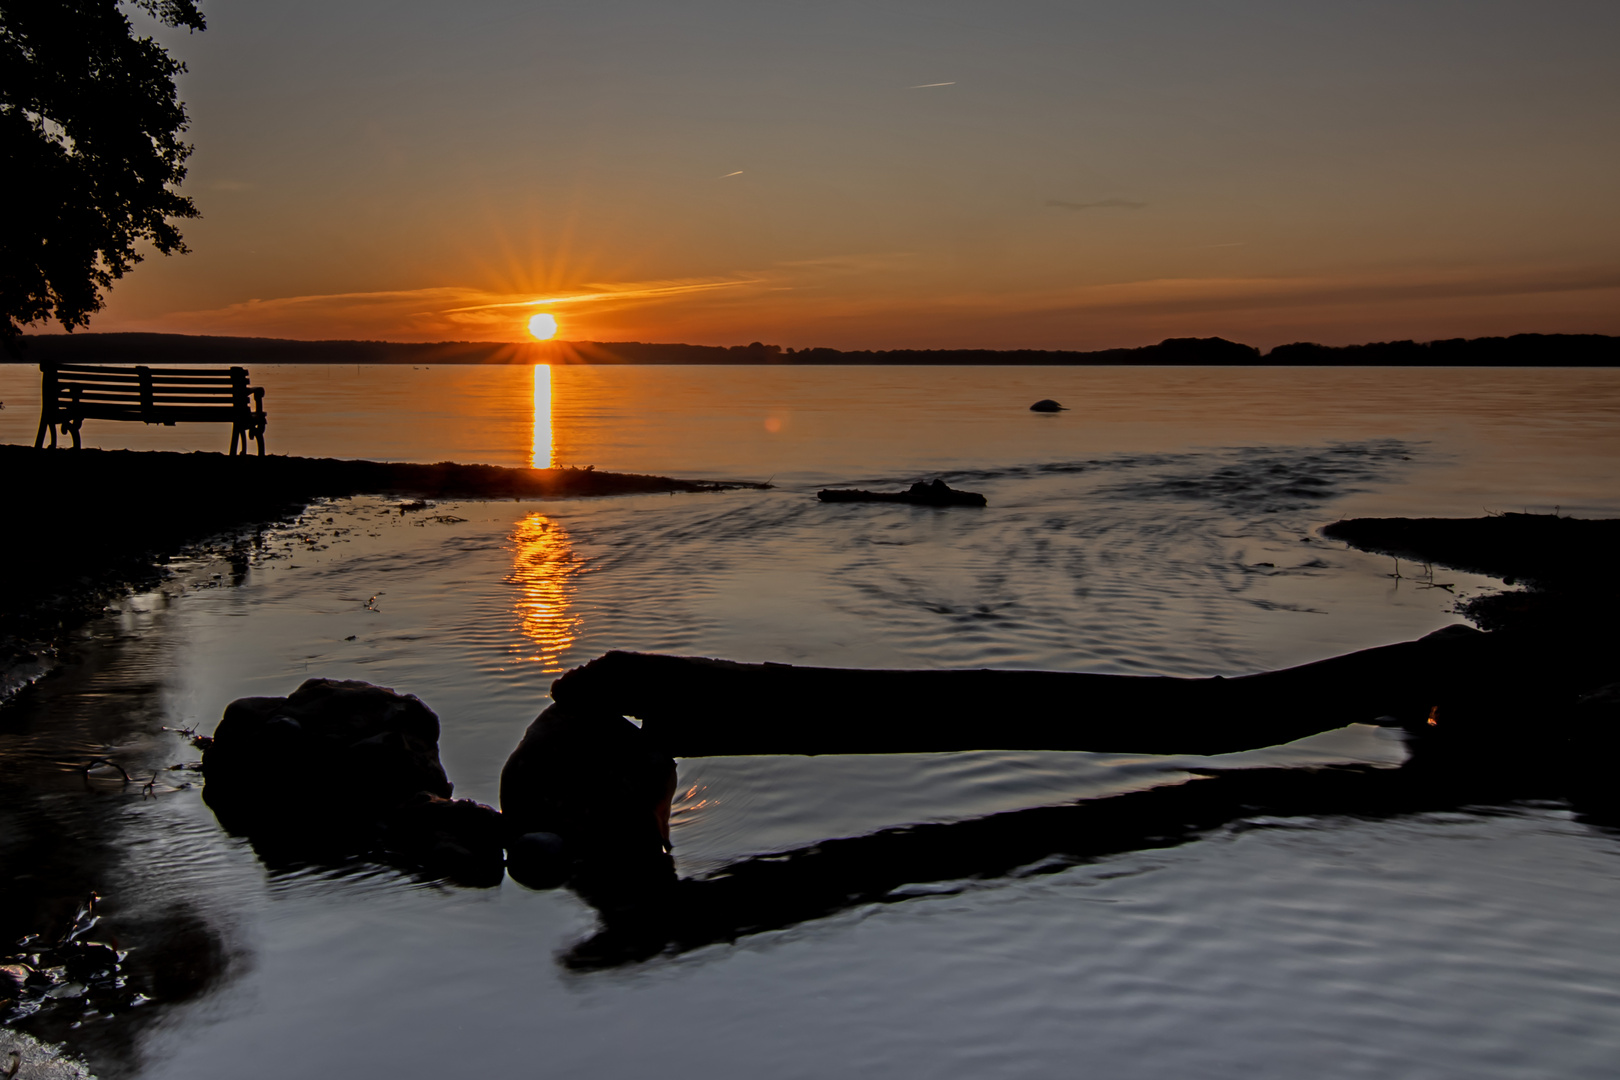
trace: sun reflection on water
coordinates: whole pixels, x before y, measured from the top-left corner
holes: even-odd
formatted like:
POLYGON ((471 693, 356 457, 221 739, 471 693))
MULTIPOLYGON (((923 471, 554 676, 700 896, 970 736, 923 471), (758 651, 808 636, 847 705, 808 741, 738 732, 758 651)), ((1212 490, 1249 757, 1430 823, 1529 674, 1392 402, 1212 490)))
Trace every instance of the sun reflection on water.
POLYGON ((510 538, 514 549, 514 568, 507 581, 519 587, 513 608, 525 641, 516 646, 524 661, 540 663, 545 673, 562 672, 561 656, 577 638, 583 620, 571 606, 579 575, 587 571, 584 559, 573 551, 572 543, 563 527, 540 513, 531 513, 518 522, 510 538))
POLYGON ((552 398, 551 369, 549 365, 538 364, 533 367, 533 389, 534 411, 531 467, 538 469, 552 468, 553 462, 552 398))

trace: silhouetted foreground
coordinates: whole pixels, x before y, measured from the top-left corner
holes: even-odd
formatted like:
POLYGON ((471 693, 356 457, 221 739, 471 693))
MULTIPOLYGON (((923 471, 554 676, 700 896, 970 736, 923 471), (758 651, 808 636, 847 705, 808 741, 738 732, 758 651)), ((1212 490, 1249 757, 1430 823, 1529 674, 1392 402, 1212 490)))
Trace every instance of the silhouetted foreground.
POLYGON ((833 503, 860 502, 887 502, 940 507, 949 506, 961 506, 982 507, 988 505, 984 494, 950 488, 943 480, 936 479, 931 482, 916 481, 909 489, 899 492, 878 492, 859 489, 824 489, 818 492, 819 501, 833 503))
POLYGON ((1620 599, 1620 520, 1591 520, 1549 515, 1508 513, 1473 519, 1355 519, 1331 524, 1322 530, 1324 536, 1395 557, 1503 578, 1508 585, 1523 584, 1526 590, 1483 595, 1468 602, 1462 609, 1479 625, 1488 629, 1506 628, 1569 642, 1569 648, 1582 649, 1613 634, 1610 628, 1620 599))
MULTIPOLYGON (((1558 621, 1509 618, 1492 633, 1453 626, 1424 637, 1274 672, 1202 679, 1021 671, 895 671, 818 668, 615 651, 564 674, 552 684, 553 704, 531 725, 501 774, 501 814, 467 803, 464 824, 486 838, 477 860, 459 865, 443 853, 470 849, 446 827, 413 842, 375 814, 370 849, 466 881, 498 880, 501 854, 486 839, 499 833, 509 875, 534 888, 568 885, 600 911, 601 931, 563 956, 564 965, 583 970, 639 961, 918 894, 906 887, 1048 872, 1118 852, 1176 845, 1255 815, 1399 815, 1536 798, 1566 800, 1594 825, 1620 826, 1620 788, 1611 773, 1620 740, 1620 642, 1604 611, 1558 621), (1402 729, 1412 756, 1400 768, 1195 770, 1195 779, 1145 791, 952 823, 906 826, 741 860, 699 879, 677 879, 668 845, 676 757, 1029 749, 1210 756, 1279 744, 1358 721, 1402 729)), ((1608 539, 1620 523, 1519 515, 1471 522, 1374 519, 1338 523, 1326 532, 1406 554, 1529 579, 1531 597, 1564 598, 1590 580, 1614 581, 1607 563, 1608 539)), ((251 834, 261 851, 273 851, 304 829, 305 842, 334 835, 332 803, 311 803, 315 815, 263 797, 258 783, 245 790, 266 812, 251 834)), ((281 698, 233 703, 226 719, 254 713, 264 741, 287 737, 281 698)), ((424 756, 399 755, 370 786, 412 787, 424 756)), ((210 804, 228 805, 242 779, 209 763, 210 804)), ((416 801, 451 808, 430 783, 416 801)), ((290 766, 273 751, 261 766, 272 775, 290 766)))
POLYGON ((96 612, 130 584, 149 584, 159 577, 155 564, 188 545, 229 530, 266 523, 296 514, 313 499, 361 494, 391 494, 430 498, 552 498, 643 493, 712 491, 717 486, 659 477, 574 469, 518 469, 484 465, 388 463, 274 456, 230 458, 222 454, 82 450, 74 453, 0 444, 0 475, 6 478, 7 525, 0 536, 0 668, 14 661, 30 641, 46 638, 96 612))
POLYGON ((1223 680, 1015 671, 871 671, 746 664, 702 658, 612 653, 565 674, 552 685, 553 704, 531 725, 501 774, 501 811, 443 799, 448 792, 420 702, 362 685, 310 681, 289 699, 245 699, 232 704, 205 759, 208 802, 271 859, 374 852, 474 885, 499 880, 503 844, 507 872, 531 888, 569 886, 601 912, 601 931, 562 957, 574 969, 610 966, 725 941, 871 903, 906 899, 908 886, 1049 872, 1113 853, 1178 844, 1255 815, 1395 815, 1532 798, 1568 799, 1594 823, 1620 822, 1609 764, 1620 747, 1620 662, 1612 646, 1568 656, 1556 641, 1455 627, 1422 638, 1286 670, 1223 680), (981 749, 1060 750, 1206 755, 1278 744, 1356 721, 1404 729, 1412 757, 1400 768, 1196 771, 1191 781, 1128 794, 953 823, 907 826, 738 861, 700 879, 677 879, 667 845, 676 758, 736 754, 879 753, 981 749), (342 751, 311 740, 300 698, 333 698, 335 689, 399 711, 399 735, 374 722, 345 722, 340 708, 320 723, 353 745, 342 751), (276 787, 274 781, 310 754, 344 763, 356 791, 340 801, 276 787), (398 822, 417 805, 439 809, 442 821, 398 822), (230 740, 234 760, 218 756, 230 740))
POLYGON ((1010 365, 1543 366, 1620 366, 1620 337, 1599 335, 1527 334, 1491 338, 1385 342, 1351 346, 1325 346, 1307 342, 1281 345, 1264 354, 1254 347, 1217 338, 1175 338, 1142 347, 1093 350, 892 349, 884 350, 795 349, 757 342, 729 347, 635 342, 446 342, 418 344, 371 341, 320 341, 128 333, 106 334, 81 333, 22 337, 17 359, 33 362, 264 364, 530 364, 543 363, 645 364, 1010 365))

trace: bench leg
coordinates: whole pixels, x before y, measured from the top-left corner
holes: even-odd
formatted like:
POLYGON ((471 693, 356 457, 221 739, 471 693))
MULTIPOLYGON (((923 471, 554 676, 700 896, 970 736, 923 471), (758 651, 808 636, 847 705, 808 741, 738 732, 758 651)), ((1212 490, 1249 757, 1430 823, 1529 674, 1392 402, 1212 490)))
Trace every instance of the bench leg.
POLYGON ((81 445, 80 428, 82 424, 82 420, 78 420, 68 425, 63 425, 69 427, 72 437, 73 445, 73 449, 77 450, 81 449, 81 445))
MULTIPOLYGON (((265 447, 263 429, 261 428, 255 432, 255 438, 257 445, 257 455, 261 457, 265 456, 265 447)), ((246 439, 244 435, 244 446, 243 444, 244 455, 246 452, 246 439)))
POLYGON ((51 439, 51 447, 55 449, 55 430, 54 425, 49 424, 42 418, 37 432, 34 447, 38 449, 43 447, 47 430, 49 430, 51 439))

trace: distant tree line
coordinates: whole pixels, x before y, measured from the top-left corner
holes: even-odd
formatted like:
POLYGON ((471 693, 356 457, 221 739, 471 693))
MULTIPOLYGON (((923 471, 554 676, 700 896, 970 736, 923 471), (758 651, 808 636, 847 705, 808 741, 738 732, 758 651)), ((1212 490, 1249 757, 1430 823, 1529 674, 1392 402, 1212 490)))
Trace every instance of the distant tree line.
POLYGON ((1620 366, 1620 337, 1597 335, 1523 335, 1424 342, 1402 341, 1346 346, 1294 343, 1275 347, 1264 355, 1256 348, 1220 338, 1172 338, 1155 345, 1084 352, 1055 350, 839 350, 827 348, 792 349, 758 342, 730 347, 632 342, 501 343, 451 342, 421 344, 374 341, 317 341, 135 333, 75 334, 23 337, 16 361, 148 363, 489 364, 577 360, 593 364, 826 365, 982 365, 1388 366, 1393 367, 1450 366, 1591 367, 1620 366))

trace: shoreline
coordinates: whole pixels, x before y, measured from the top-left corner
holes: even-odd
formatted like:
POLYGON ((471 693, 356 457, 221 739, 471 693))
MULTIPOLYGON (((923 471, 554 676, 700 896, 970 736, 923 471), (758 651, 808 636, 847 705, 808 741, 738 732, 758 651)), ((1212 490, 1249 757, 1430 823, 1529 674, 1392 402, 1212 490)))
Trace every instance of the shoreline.
POLYGON ((490 465, 398 463, 275 455, 231 458, 221 453, 111 450, 54 450, 0 443, 0 475, 6 475, 12 526, 0 535, 0 588, 7 600, 0 612, 0 702, 47 670, 66 635, 99 614, 111 600, 161 581, 167 561, 188 547, 235 532, 250 531, 297 515, 318 499, 368 494, 415 499, 551 499, 661 493, 705 493, 751 486, 572 468, 522 469, 490 465))
POLYGON ((318 340, 127 332, 81 332, 73 334, 34 334, 21 337, 13 354, 0 353, 0 362, 31 364, 36 362, 169 365, 178 364, 486 364, 717 365, 1178 366, 1527 367, 1620 367, 1620 337, 1596 334, 1523 333, 1505 336, 1423 341, 1403 340, 1332 346, 1306 342, 1279 344, 1267 350, 1218 337, 1166 339, 1155 344, 1082 350, 1055 348, 796 348, 758 342, 728 346, 626 341, 400 342, 366 340, 318 340))

